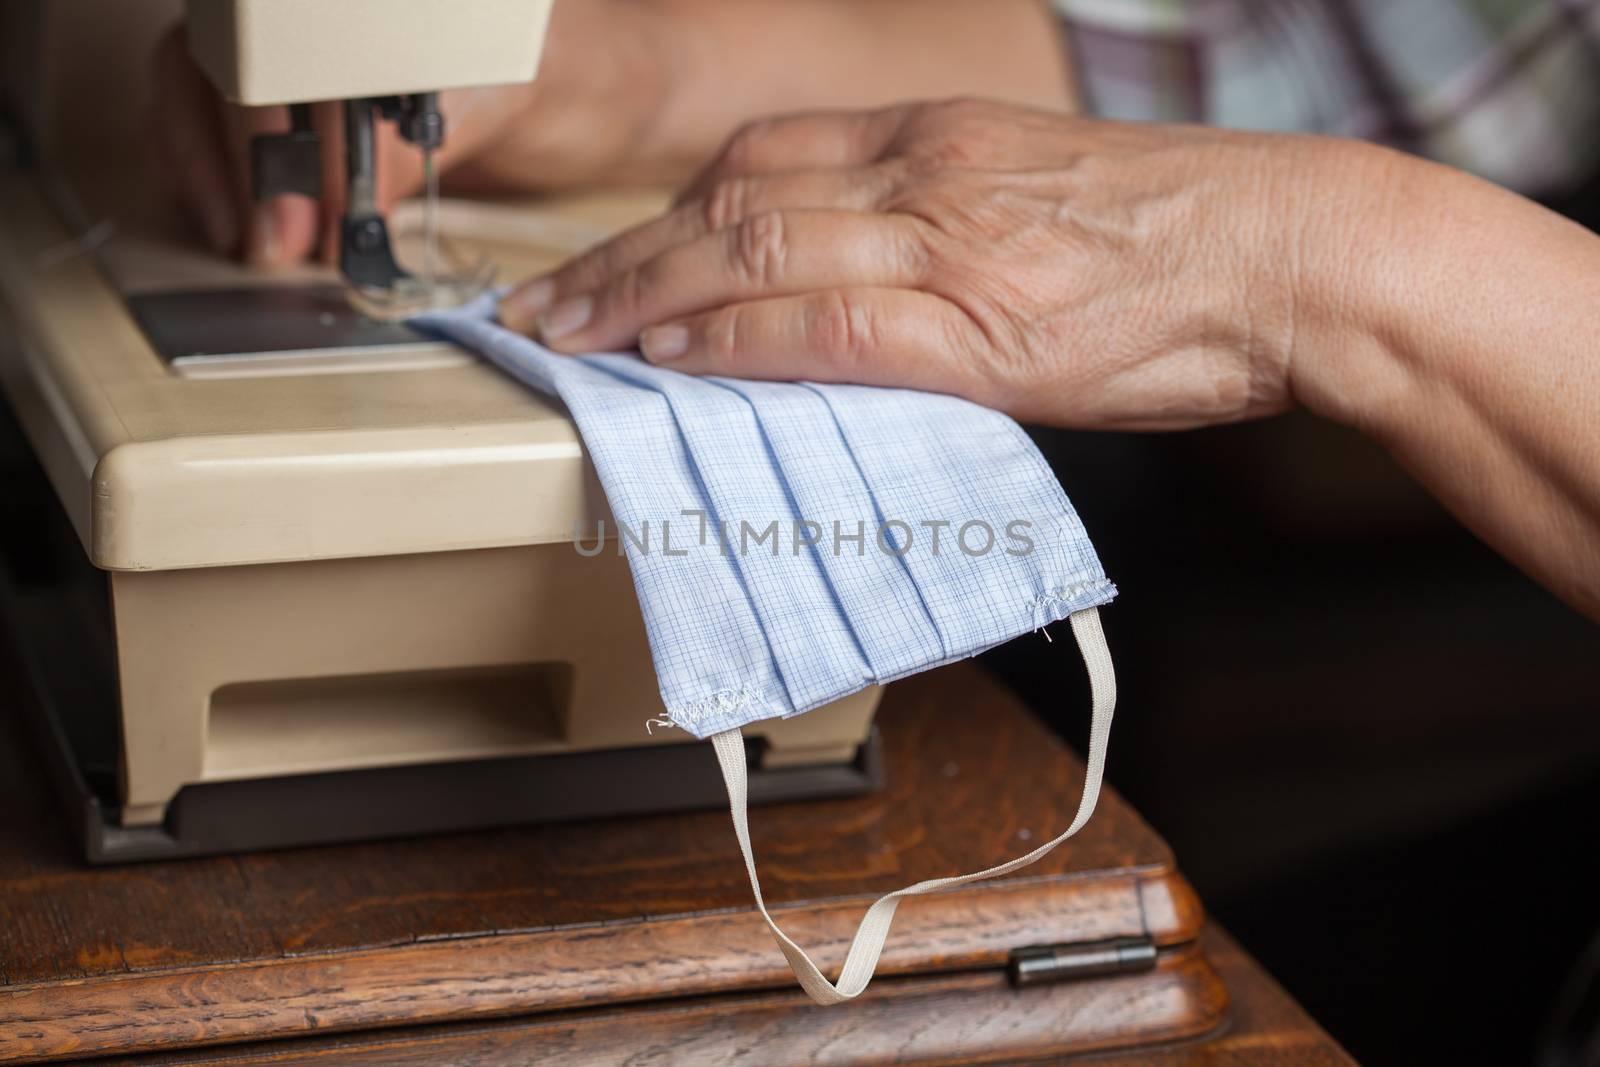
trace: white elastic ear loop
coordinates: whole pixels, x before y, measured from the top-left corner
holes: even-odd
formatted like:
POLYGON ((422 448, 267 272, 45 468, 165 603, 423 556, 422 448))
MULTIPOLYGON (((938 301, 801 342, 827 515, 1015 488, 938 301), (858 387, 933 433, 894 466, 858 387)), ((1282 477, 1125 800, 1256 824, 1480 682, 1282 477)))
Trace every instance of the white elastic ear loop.
POLYGON ((1023 856, 980 872, 924 881, 883 896, 869 907, 856 932, 837 983, 830 983, 805 952, 778 927, 764 903, 750 841, 747 812, 747 779, 743 738, 736 728, 711 737, 725 780, 735 830, 759 910, 805 992, 816 1002, 825 1006, 854 999, 867 987, 878 963, 900 898, 950 888, 1010 873, 1036 862, 1080 830, 1095 810, 1102 779, 1116 695, 1114 671, 1096 608, 1089 608, 1068 617, 1087 669, 1091 689, 1092 717, 1084 788, 1074 820, 1063 833, 1023 856))

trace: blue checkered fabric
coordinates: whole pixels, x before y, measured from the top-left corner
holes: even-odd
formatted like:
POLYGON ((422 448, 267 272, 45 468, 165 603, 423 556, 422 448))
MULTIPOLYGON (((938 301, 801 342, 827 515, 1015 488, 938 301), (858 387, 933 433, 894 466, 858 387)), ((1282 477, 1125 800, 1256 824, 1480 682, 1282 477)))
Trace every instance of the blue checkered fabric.
POLYGON ((766 718, 799 714, 876 684, 974 654, 1115 597, 1084 528, 1045 462, 1020 428, 1006 416, 949 396, 857 386, 761 382, 687 376, 624 354, 559 356, 493 322, 493 301, 486 299, 465 308, 422 316, 415 324, 480 353, 512 376, 566 403, 605 490, 630 564, 668 717, 699 738, 766 718))

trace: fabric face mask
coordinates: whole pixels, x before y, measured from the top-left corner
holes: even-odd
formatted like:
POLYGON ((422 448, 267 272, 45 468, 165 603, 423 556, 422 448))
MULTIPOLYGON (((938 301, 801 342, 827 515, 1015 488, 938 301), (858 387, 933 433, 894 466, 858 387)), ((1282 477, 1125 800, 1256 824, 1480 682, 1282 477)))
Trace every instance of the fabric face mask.
POLYGON ((713 742, 728 789, 734 824, 759 908, 802 986, 820 1004, 850 1000, 864 990, 876 966, 899 899, 1009 873, 1035 861, 1082 828, 1096 805, 1115 696, 1114 676, 1095 609, 1115 597, 1080 521, 1043 459, 1015 421, 950 396, 866 387, 698 378, 655 367, 631 355, 560 356, 493 323, 491 300, 454 311, 427 314, 415 323, 479 352, 521 381, 563 400, 574 418, 605 490, 629 560, 668 716, 675 725, 713 742), (887 895, 868 908, 835 984, 775 925, 763 902, 748 832, 745 753, 739 727, 766 718, 801 714, 854 692, 973 654, 1067 618, 1090 671, 1093 712, 1084 792, 1073 823, 1060 835, 1024 856, 984 872, 923 882, 887 895))

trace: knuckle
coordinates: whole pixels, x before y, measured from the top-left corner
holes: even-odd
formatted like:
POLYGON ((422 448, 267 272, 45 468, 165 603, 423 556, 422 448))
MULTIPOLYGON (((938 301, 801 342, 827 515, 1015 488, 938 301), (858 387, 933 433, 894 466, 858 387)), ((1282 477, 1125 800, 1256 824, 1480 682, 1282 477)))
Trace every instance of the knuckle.
POLYGON ((970 96, 955 97, 931 106, 934 113, 954 122, 986 122, 994 118, 998 109, 992 101, 980 97, 970 96))
POLYGON ((924 205, 939 206, 949 199, 951 186, 954 180, 951 174, 940 168, 931 166, 922 160, 907 160, 904 173, 885 200, 885 208, 890 211, 916 213, 917 208, 924 205))
POLYGON ((607 253, 603 250, 594 250, 573 261, 552 276, 557 296, 595 287, 604 282, 610 275, 607 266, 607 253))
POLYGON ((916 186, 919 180, 919 173, 916 161, 906 156, 896 155, 875 163, 861 171, 859 189, 862 199, 857 208, 881 212, 894 211, 897 205, 906 199, 910 190, 916 186))
POLYGON ((991 100, 974 97, 962 97, 945 101, 931 106, 929 121, 948 133, 975 135, 988 133, 1007 120, 1005 108, 991 100))
POLYGON ((897 242, 897 256, 904 273, 914 285, 923 285, 938 273, 942 265, 939 253, 929 227, 925 222, 913 218, 897 242))
POLYGON ((963 132, 956 132, 938 137, 931 141, 920 155, 920 160, 930 173, 949 168, 976 168, 984 166, 992 151, 992 147, 983 136, 970 136, 963 132))
POLYGON ((914 173, 926 173, 949 167, 983 167, 991 165, 996 145, 996 130, 1003 126, 1003 118, 994 102, 976 98, 958 98, 920 105, 904 136, 904 147, 914 173))
POLYGON ((978 347, 973 340, 973 332, 967 319, 962 314, 958 313, 937 318, 935 325, 943 350, 969 363, 979 363, 978 347))
POLYGON ((931 258, 935 252, 927 246, 945 243, 953 230, 962 229, 961 222, 971 216, 978 194, 960 171, 920 174, 902 184, 886 202, 886 210, 913 220, 918 235, 931 258))
POLYGON ((599 282, 622 273, 647 250, 637 234, 627 233, 606 241, 595 248, 590 257, 590 269, 595 273, 595 281, 599 282))
POLYGON ((807 348, 837 364, 859 363, 876 348, 878 343, 877 317, 867 304, 845 292, 834 292, 817 299, 807 324, 807 348))
POLYGON ((570 263, 555 275, 560 290, 565 293, 601 285, 616 275, 624 265, 623 251, 620 246, 623 241, 619 238, 592 247, 570 263))
POLYGON ((787 225, 780 212, 767 212, 755 215, 741 222, 736 229, 733 250, 734 268, 748 284, 758 287, 770 285, 781 277, 788 248, 787 225))
POLYGON ((704 200, 702 208, 703 221, 707 232, 716 232, 740 222, 744 217, 750 186, 748 180, 736 177, 718 179, 713 182, 704 200))
POLYGON ((613 315, 628 318, 638 317, 643 313, 646 294, 650 290, 649 279, 650 268, 648 264, 629 268, 621 272, 610 287, 607 311, 613 315))
POLYGON ((961 165, 960 161, 954 158, 947 138, 941 137, 932 141, 918 143, 904 158, 904 169, 901 187, 907 190, 926 186, 941 179, 951 170, 961 165))
POLYGON ((742 309, 735 305, 719 310, 706 322, 704 336, 707 355, 713 365, 725 368, 735 367, 739 361, 740 347, 743 332, 742 309))
POLYGON ((881 160, 866 169, 867 178, 875 185, 880 194, 887 196, 892 195, 917 178, 921 172, 917 160, 901 155, 894 155, 881 160))

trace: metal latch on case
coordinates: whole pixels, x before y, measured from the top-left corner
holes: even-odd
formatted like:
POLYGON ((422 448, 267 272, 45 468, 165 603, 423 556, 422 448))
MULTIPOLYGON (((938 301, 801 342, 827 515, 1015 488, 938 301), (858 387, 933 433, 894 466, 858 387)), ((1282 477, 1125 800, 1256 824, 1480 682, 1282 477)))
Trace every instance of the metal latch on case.
POLYGON ((1158 948, 1149 936, 1113 938, 1099 941, 1025 947, 1012 950, 1008 962, 1008 973, 1013 986, 1021 986, 1083 978, 1147 971, 1155 967, 1158 948))

